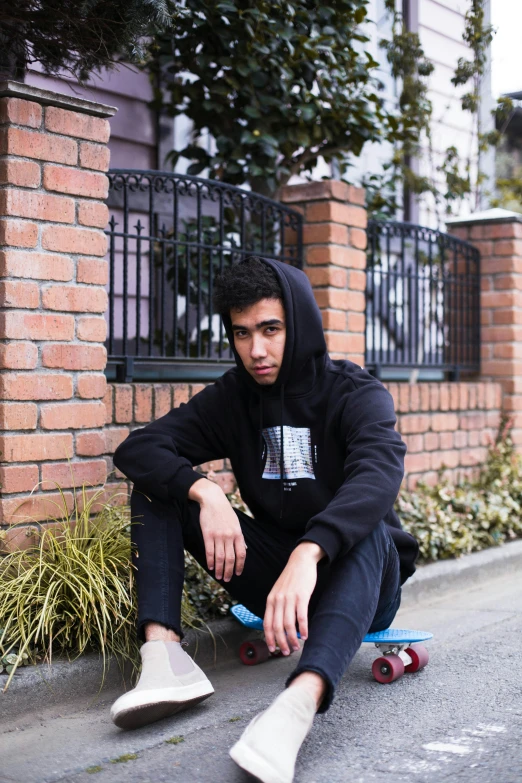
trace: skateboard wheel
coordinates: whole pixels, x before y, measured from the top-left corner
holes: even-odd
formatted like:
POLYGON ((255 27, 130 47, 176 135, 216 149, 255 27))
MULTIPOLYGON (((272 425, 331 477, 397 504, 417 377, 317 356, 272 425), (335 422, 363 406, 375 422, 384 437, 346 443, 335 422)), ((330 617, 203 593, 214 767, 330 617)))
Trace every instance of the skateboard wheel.
POLYGON ((391 654, 379 658, 375 660, 372 666, 372 673, 376 681, 384 684, 392 682, 402 676, 405 670, 403 660, 397 655, 391 654))
POLYGON ((267 645, 265 641, 261 639, 253 640, 242 643, 239 650, 239 655, 243 664, 248 665, 256 665, 266 661, 271 656, 267 645))
POLYGON ((415 644, 405 650, 405 651, 412 659, 412 663, 405 667, 405 671, 409 673, 413 673, 425 667, 429 661, 429 653, 426 647, 419 644, 415 644))

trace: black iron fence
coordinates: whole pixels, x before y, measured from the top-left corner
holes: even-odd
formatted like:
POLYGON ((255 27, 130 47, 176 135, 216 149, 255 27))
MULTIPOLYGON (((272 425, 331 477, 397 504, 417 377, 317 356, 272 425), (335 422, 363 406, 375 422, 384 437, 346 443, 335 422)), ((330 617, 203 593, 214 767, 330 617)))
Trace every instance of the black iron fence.
POLYGON ((302 217, 297 211, 259 195, 222 183, 194 177, 155 171, 112 170, 109 174, 109 255, 108 376, 128 381, 135 377, 189 379, 215 377, 234 362, 219 315, 212 312, 213 282, 217 273, 248 255, 256 254, 273 258, 302 267, 302 217))
POLYGON ((366 294, 366 367, 380 378, 386 369, 406 368, 437 371, 452 380, 457 380, 461 372, 478 372, 480 365, 480 253, 473 246, 452 236, 430 229, 405 223, 370 221, 368 227, 367 285, 366 294))

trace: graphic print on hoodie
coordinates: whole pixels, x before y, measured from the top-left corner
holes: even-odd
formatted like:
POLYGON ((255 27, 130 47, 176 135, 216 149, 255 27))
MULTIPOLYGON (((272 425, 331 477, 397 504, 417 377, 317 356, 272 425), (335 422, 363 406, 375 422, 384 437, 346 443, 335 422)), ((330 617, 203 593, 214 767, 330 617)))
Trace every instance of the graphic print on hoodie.
POLYGON ((314 541, 322 547, 330 562, 356 545, 384 519, 399 551, 402 582, 414 572, 418 546, 414 538, 403 530, 393 506, 403 480, 406 446, 397 430, 392 396, 379 380, 350 360, 332 360, 327 353, 321 315, 307 276, 300 269, 269 259, 261 259, 275 270, 282 288, 286 322, 286 343, 280 371, 275 384, 262 386, 248 373, 235 349, 230 316, 222 318, 237 365, 188 401, 144 428, 134 430, 117 449, 113 463, 143 491, 165 502, 174 499, 185 502, 191 485, 202 477, 193 467, 212 460, 229 458, 242 497, 259 524, 291 534, 295 541, 314 541))

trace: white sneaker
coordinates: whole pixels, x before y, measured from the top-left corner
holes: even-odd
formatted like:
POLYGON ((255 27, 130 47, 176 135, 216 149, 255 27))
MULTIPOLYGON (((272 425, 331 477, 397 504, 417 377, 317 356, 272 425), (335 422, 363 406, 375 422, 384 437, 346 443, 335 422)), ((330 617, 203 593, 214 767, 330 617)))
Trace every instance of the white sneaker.
POLYGON ((172 715, 209 697, 215 691, 204 673, 188 654, 184 651, 179 642, 152 641, 144 643, 140 650, 142 661, 142 670, 136 687, 118 698, 111 708, 110 714, 113 721, 118 727, 126 729, 137 728, 155 721, 172 715))
POLYGON ((315 700, 306 692, 296 687, 284 690, 267 709, 252 720, 236 743, 229 752, 232 759, 243 769, 264 783, 292 783, 297 755, 302 744, 311 727, 316 710, 315 700))

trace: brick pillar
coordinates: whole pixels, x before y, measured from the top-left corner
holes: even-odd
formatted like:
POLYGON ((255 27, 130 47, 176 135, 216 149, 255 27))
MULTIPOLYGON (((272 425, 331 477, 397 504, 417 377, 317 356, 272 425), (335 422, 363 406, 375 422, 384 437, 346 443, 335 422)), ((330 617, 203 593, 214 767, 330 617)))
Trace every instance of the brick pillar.
POLYGON ((57 515, 60 498, 56 484, 63 488, 68 507, 73 507, 72 485, 102 487, 106 477, 106 460, 92 457, 92 436, 101 438, 105 417, 105 324, 107 268, 105 227, 108 217, 106 206, 109 124, 107 119, 116 109, 12 82, 0 83, 0 333, 0 549, 26 545, 33 539, 34 523, 57 515))
POLYGON ((336 180, 327 180, 289 186, 280 189, 280 200, 301 211, 304 216, 303 240, 304 248, 304 269, 310 280, 322 315, 328 349, 332 358, 349 359, 364 367, 365 347, 366 228, 367 220, 364 190, 336 180))
POLYGON ((470 242, 481 251, 481 379, 499 381, 503 390, 503 410, 513 415, 512 437, 518 451, 522 451, 522 215, 502 209, 492 209, 461 220, 448 221, 448 232, 470 242))

